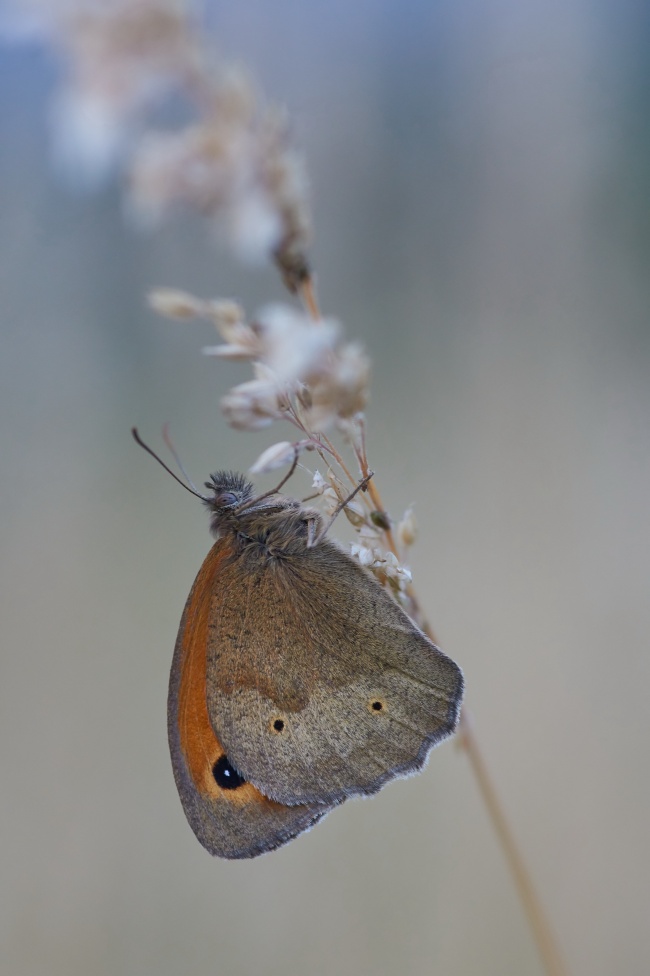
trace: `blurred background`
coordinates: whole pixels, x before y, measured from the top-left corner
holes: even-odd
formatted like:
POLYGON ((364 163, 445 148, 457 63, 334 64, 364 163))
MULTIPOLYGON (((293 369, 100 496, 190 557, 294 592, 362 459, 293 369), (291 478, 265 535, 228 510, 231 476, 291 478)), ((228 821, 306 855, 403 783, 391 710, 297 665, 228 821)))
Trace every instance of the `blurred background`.
MULTIPOLYGON (((287 104, 309 167, 315 228, 314 257, 322 306, 368 347, 374 363, 369 456, 393 515, 414 502, 421 532, 411 560, 417 588, 442 645, 466 670, 468 705, 496 784, 573 976, 648 973, 650 653, 649 195, 650 157, 648 7, 633 0, 484 2, 226 0, 212 8, 211 27, 221 52, 247 62, 268 95, 287 104)), ((166 684, 181 608, 210 542, 204 511, 132 443, 131 424, 156 446, 165 420, 195 481, 218 467, 246 468, 283 431, 236 435, 218 413, 218 400, 249 369, 200 357, 200 346, 215 341, 208 325, 169 323, 146 309, 144 293, 161 284, 241 300, 248 311, 286 297, 274 271, 237 265, 196 220, 180 217, 152 236, 139 236, 126 224, 118 185, 85 196, 60 181, 51 165, 48 117, 60 70, 47 48, 0 46, 0 427, 2 465, 0 746, 2 754, 1 970, 13 976, 135 974, 419 974, 540 976, 542 968, 466 759, 451 742, 434 752, 424 775, 391 785, 370 802, 350 802, 289 847, 252 862, 213 861, 194 839, 176 796, 166 744, 166 684)))

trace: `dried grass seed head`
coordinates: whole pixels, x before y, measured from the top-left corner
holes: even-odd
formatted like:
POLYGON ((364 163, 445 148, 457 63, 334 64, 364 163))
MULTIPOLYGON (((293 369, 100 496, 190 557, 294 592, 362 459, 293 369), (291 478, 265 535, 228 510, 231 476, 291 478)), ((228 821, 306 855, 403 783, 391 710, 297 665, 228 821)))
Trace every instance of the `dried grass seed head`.
POLYGON ((47 30, 62 53, 67 77, 52 109, 54 158, 68 175, 83 183, 95 183, 105 178, 125 153, 135 130, 148 109, 195 69, 197 43, 188 27, 187 12, 182 4, 171 0, 112 0, 111 4, 69 2, 55 7, 45 4, 33 5, 34 9, 43 11, 47 20, 47 30))

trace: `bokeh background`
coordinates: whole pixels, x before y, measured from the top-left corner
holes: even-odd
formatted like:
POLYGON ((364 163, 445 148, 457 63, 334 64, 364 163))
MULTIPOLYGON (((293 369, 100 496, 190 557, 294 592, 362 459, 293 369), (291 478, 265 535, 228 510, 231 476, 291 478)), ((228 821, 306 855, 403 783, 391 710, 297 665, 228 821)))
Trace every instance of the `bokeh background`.
MULTIPOLYGON (((211 25, 222 52, 247 62, 269 95, 286 103, 311 173, 316 234, 313 252, 323 307, 366 344, 374 360, 369 457, 395 515, 414 501, 422 532, 412 560, 417 586, 442 644, 465 667, 469 708, 516 836, 527 858, 572 974, 648 973, 650 598, 649 460, 650 28, 647 5, 629 0, 487 0, 483 2, 226 0, 212 9, 211 25)), ((57 63, 43 47, 1 45, 0 57, 1 712, 1 968, 10 976, 136 974, 419 974, 541 976, 541 966, 466 760, 451 743, 435 751, 424 775, 390 786, 370 802, 349 802, 310 834, 268 857, 242 864, 212 860, 185 823, 173 782, 166 744, 165 705, 168 668, 184 599, 209 544, 205 513, 132 444, 128 429, 135 422, 154 444, 166 420, 188 467, 198 480, 219 465, 246 469, 274 434, 233 434, 218 413, 218 398, 248 370, 200 358, 199 348, 214 339, 208 326, 171 324, 145 309, 144 295, 151 286, 172 285, 206 296, 237 296, 249 310, 285 296, 273 270, 242 268, 191 218, 180 218, 150 237, 136 235, 124 220, 119 186, 83 196, 58 180, 49 159, 48 113, 58 76, 57 63)))

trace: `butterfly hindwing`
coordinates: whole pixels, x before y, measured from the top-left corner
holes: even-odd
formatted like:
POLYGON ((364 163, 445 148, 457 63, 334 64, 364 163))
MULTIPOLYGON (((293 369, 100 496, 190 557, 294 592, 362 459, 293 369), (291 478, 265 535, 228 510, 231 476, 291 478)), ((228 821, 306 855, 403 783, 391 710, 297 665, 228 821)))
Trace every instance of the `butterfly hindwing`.
POLYGON ((463 686, 461 670, 424 635, 371 575, 328 539, 292 558, 246 564, 243 556, 234 555, 224 567, 210 604, 207 685, 207 704, 211 722, 230 759, 245 778, 267 796, 285 805, 332 804, 354 794, 372 794, 392 778, 418 770, 433 746, 455 730, 463 686))

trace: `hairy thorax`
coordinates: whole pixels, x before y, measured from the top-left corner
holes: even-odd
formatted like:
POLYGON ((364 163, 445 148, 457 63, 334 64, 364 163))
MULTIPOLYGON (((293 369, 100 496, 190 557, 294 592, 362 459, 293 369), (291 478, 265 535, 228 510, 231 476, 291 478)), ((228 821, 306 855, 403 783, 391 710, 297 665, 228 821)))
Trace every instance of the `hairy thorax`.
POLYGON ((228 529, 233 532, 236 553, 240 556, 270 565, 301 557, 309 553, 317 539, 322 525, 322 519, 319 513, 301 508, 291 509, 285 507, 275 512, 270 511, 245 513, 228 529))

